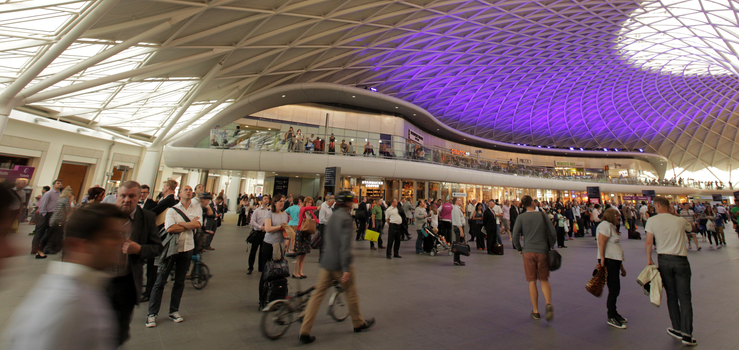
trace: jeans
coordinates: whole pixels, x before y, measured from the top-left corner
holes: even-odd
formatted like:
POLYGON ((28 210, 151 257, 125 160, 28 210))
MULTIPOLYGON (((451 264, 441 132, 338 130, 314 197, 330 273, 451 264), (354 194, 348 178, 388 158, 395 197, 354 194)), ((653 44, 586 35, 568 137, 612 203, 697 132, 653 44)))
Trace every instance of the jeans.
POLYGON ((620 274, 622 262, 623 261, 610 259, 606 258, 604 264, 608 273, 607 278, 607 284, 609 292, 607 299, 608 318, 614 318, 618 316, 617 307, 616 308, 617 299, 620 293, 620 274))
MULTIPOLYGON (((379 233, 378 239, 377 244, 378 242, 378 247, 381 248, 383 247, 382 235, 383 233, 384 224, 383 220, 375 219, 374 223, 373 230, 379 233)), ((374 242, 370 241, 370 248, 374 247, 374 242)))
MULTIPOLYGON (((317 283, 306 308, 305 314, 300 331, 300 335, 310 335, 318 310, 321 305, 326 292, 331 286, 332 280, 340 281, 343 275, 343 271, 331 271, 321 268, 319 272, 317 283)), ((359 309, 359 300, 355 280, 355 271, 353 266, 350 266, 349 273, 349 280, 341 284, 352 321, 353 327, 358 328, 366 323, 362 316, 359 309)))
POLYGON ((680 331, 683 335, 692 336, 693 326, 693 320, 692 299, 690 282, 692 273, 687 257, 681 256, 662 254, 658 256, 658 269, 660 273, 667 298, 668 309, 673 329, 680 331))
POLYGON ((416 233, 417 231, 416 249, 416 253, 419 254, 424 252, 423 247, 423 241, 425 236, 424 235, 423 230, 418 230, 417 228, 416 233))
POLYGON ((398 256, 399 254, 400 238, 402 233, 401 224, 396 224, 390 223, 388 234, 388 240, 387 244, 386 253, 388 257, 392 255, 398 256))
POLYGON ((152 290, 152 294, 149 304, 149 315, 157 315, 160 309, 163 292, 171 271, 174 269, 175 273, 174 283, 172 288, 169 313, 173 313, 178 311, 185 284, 185 280, 190 264, 192 257, 192 250, 187 252, 181 252, 175 255, 171 256, 163 270, 158 274, 156 282, 152 290))
POLYGON ((592 237, 596 237, 597 229, 598 222, 591 222, 591 227, 592 237))

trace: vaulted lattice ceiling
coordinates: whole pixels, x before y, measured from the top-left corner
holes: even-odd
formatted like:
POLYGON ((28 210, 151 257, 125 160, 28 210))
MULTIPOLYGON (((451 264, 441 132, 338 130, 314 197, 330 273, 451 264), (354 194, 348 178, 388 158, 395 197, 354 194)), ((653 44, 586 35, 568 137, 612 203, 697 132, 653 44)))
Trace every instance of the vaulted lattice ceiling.
MULTIPOLYGON (((350 85, 366 85, 425 108, 442 121, 463 132, 502 142, 594 148, 640 148, 667 156, 676 166, 696 170, 711 166, 726 170, 739 160, 735 147, 739 123, 737 112, 739 21, 736 14, 739 7, 737 0, 593 1, 373 0, 224 0, 202 1, 174 0, 121 0, 31 82, 24 106, 48 113, 52 117, 151 140, 161 135, 187 100, 193 101, 172 130, 177 131, 198 125, 236 100, 279 85, 300 82, 326 82, 350 85), (125 45, 121 51, 91 65, 86 60, 125 45), (47 87, 33 90, 33 84, 46 81, 47 87), (63 74, 65 69, 79 67, 73 74, 63 74)), ((82 17, 101 2, 65 0, 0 1, 0 89, 23 73, 82 17)))

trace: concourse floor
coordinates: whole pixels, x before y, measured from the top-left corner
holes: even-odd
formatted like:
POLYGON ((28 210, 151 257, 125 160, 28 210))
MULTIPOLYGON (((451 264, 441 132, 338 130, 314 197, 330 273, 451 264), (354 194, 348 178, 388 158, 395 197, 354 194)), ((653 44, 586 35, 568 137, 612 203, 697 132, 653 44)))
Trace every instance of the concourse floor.
MULTIPOLYGON (((684 346, 665 333, 670 324, 665 299, 661 308, 653 307, 635 280, 645 264, 644 240, 629 240, 622 233, 622 245, 625 251, 627 276, 622 278, 622 290, 618 302, 619 312, 629 320, 628 329, 620 330, 606 325, 606 290, 600 299, 590 295, 584 287, 596 263, 596 242, 588 237, 566 242, 568 249, 560 249, 564 266, 550 276, 553 291, 554 319, 550 322, 530 319, 531 308, 520 255, 510 249, 511 243, 505 238, 506 255, 491 256, 475 250, 471 257, 463 257, 467 267, 454 267, 450 256, 414 255, 415 233, 414 240, 401 242, 401 259, 386 260, 384 251, 370 251, 368 242, 355 242, 354 253, 361 308, 364 317, 376 317, 377 324, 367 332, 353 333, 350 319, 337 324, 326 313, 326 299, 312 330, 318 341, 302 348, 319 349, 589 349, 676 349, 684 346)), ((210 349, 283 349, 301 347, 297 339, 300 324, 293 324, 282 339, 273 341, 263 337, 259 328, 261 316, 257 309, 258 274, 246 276, 247 258, 245 239, 250 228, 235 228, 236 217, 229 215, 213 241, 216 250, 204 254, 203 260, 210 268, 213 278, 204 290, 196 290, 187 282, 180 310, 186 321, 177 325, 166 318, 172 282, 167 284, 157 328, 145 329, 146 304, 136 309, 129 343, 123 349, 171 350, 210 349)), ((692 285, 695 337, 703 349, 739 349, 739 334, 735 333, 739 318, 739 238, 730 228, 726 234, 728 246, 716 251, 699 237, 702 251, 690 250, 688 254, 693 274, 692 285)), ((59 255, 37 261, 28 252, 32 237, 25 235, 32 230, 28 225, 21 225, 21 232, 14 238, 23 255, 10 259, 0 278, 0 328, 5 328, 12 320, 12 313, 50 261, 60 259, 59 255)), ((307 257, 304 273, 309 277, 303 280, 289 279, 291 293, 314 284, 318 272, 317 251, 307 257)), ((540 294, 540 309, 544 310, 544 299, 540 294)))

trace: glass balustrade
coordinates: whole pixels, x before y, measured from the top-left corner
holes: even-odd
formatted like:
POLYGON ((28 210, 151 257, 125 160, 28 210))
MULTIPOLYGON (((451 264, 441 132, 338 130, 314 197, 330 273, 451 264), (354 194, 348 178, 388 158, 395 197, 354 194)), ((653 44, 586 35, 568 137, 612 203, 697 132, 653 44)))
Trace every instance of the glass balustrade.
POLYGON ((436 164, 509 175, 549 179, 647 186, 676 186, 703 189, 701 184, 688 182, 681 184, 674 181, 627 177, 619 178, 610 178, 601 173, 564 171, 556 168, 518 164, 508 160, 489 159, 472 155, 467 152, 417 144, 401 137, 393 136, 393 140, 384 140, 352 136, 334 135, 335 140, 325 139, 322 135, 312 140, 305 135, 289 138, 285 132, 275 131, 240 130, 228 129, 213 129, 208 140, 208 148, 219 149, 281 152, 318 153, 342 156, 373 157, 436 164))

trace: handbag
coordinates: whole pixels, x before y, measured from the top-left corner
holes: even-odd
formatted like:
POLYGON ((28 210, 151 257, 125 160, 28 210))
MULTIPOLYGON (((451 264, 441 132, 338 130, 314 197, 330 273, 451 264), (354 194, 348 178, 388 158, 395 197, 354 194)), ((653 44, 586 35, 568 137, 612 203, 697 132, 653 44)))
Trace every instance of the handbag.
POLYGON ((274 244, 273 247, 273 253, 272 260, 268 261, 265 265, 263 271, 262 278, 266 281, 271 281, 279 279, 288 277, 290 274, 289 269, 289 265, 288 260, 284 259, 284 255, 283 251, 286 245, 283 244, 274 244))
POLYGON ((462 243, 455 242, 452 246, 452 252, 455 253, 466 256, 470 256, 470 245, 466 243, 462 243))
POLYGON ((307 213, 311 215, 306 215, 306 216, 301 223, 300 228, 299 226, 299 231, 303 232, 303 233, 311 235, 315 233, 316 229, 316 221, 315 217, 311 211, 307 213))
POLYGON ((605 267, 601 266, 596 268, 593 272, 593 276, 586 284, 586 290, 596 297, 600 297, 602 293, 607 280, 607 271, 605 267))
MULTIPOLYGON (((556 250, 552 250, 550 246, 550 249, 548 255, 549 271, 554 271, 558 270, 561 266, 561 256, 556 250)), ((549 236, 553 236, 551 230, 547 222, 547 216, 542 211, 541 214, 545 222, 545 227, 549 236)))
POLYGON ((709 219, 706 224, 706 230, 712 232, 716 232, 716 225, 714 221, 709 219))

